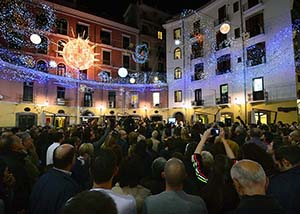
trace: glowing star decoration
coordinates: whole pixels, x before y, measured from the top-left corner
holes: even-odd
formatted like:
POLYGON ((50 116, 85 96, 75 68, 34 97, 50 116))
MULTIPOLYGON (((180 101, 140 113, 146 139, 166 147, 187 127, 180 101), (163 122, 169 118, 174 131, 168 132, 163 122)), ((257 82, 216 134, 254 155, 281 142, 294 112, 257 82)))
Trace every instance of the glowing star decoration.
POLYGON ((89 68, 93 65, 95 60, 95 56, 94 49, 97 46, 90 46, 87 39, 84 40, 78 36, 78 37, 79 38, 68 41, 65 45, 64 43, 62 44, 64 47, 62 52, 60 51, 58 52, 62 54, 65 61, 67 65, 75 69, 81 70, 85 70, 89 68))
POLYGON ((132 56, 133 60, 137 63, 143 64, 144 63, 148 60, 149 51, 147 45, 145 44, 143 44, 141 45, 136 46, 135 51, 136 52, 132 54, 132 56))

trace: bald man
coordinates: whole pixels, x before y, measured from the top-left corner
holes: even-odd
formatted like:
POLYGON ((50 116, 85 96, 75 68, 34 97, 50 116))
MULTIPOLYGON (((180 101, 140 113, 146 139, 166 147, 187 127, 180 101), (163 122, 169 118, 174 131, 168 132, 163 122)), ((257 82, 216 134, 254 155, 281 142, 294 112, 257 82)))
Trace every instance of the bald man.
POLYGON ((80 191, 78 184, 71 177, 71 170, 75 162, 75 150, 73 146, 69 144, 65 144, 58 146, 54 151, 53 158, 53 162, 54 168, 50 169, 43 175, 42 175, 33 188, 30 198, 30 213, 41 213, 45 214, 49 213, 59 213, 66 201, 80 191))
POLYGON ((238 162, 232 167, 231 172, 231 176, 233 180, 237 192, 241 197, 240 203, 235 213, 241 214, 260 213, 276 214, 285 213, 279 202, 272 197, 266 195, 266 191, 268 184, 268 180, 264 171, 261 165, 254 161, 245 159, 238 162))
POLYGON ((166 164, 164 169, 163 176, 165 177, 166 187, 165 191, 157 195, 147 197, 144 203, 143 210, 144 214, 148 213, 149 214, 155 213, 156 214, 169 214, 173 213, 187 214, 191 214, 195 213, 200 214, 206 214, 207 212, 206 206, 203 200, 198 196, 189 195, 183 191, 183 182, 186 177, 186 172, 185 167, 182 161, 176 158, 171 158, 173 159, 168 160, 166 164))

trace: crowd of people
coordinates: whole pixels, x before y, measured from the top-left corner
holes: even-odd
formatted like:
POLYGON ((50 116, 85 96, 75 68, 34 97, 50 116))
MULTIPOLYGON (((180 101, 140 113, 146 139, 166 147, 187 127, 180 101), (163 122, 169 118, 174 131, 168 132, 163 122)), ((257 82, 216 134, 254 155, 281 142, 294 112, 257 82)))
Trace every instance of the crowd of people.
POLYGON ((64 214, 81 213, 159 214, 178 213, 218 214, 225 213, 284 213, 293 214, 300 213, 299 195, 300 191, 300 130, 296 122, 291 125, 280 123, 268 125, 245 124, 241 119, 228 127, 222 122, 207 124, 197 122, 190 124, 180 121, 175 124, 162 121, 152 122, 147 119, 136 121, 129 117, 121 121, 108 121, 102 124, 90 123, 79 125, 73 125, 67 128, 39 127, 34 126, 25 131, 15 128, 2 130, 0 142, 0 213, 64 214))

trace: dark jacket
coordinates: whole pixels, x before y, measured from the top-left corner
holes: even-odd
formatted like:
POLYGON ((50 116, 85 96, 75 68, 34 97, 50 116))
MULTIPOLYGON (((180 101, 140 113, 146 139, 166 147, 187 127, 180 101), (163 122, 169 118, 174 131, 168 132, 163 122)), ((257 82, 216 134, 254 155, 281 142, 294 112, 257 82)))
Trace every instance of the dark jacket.
POLYGON ((300 212, 300 199, 299 201, 300 195, 300 167, 298 166, 291 169, 273 176, 270 178, 270 182, 268 190, 268 194, 272 195, 273 196, 278 200, 282 207, 286 209, 287 213, 292 214, 296 213, 299 214, 300 212))
POLYGON ((240 200, 240 202, 237 209, 235 213, 238 214, 284 214, 285 210, 282 208, 277 200, 270 196, 262 195, 255 195, 253 196, 242 196, 240 200))
POLYGON ((71 176, 63 172, 59 171, 55 169, 50 169, 41 177, 33 188, 30 198, 30 213, 45 214, 49 213, 50 214, 58 213, 65 203, 65 202, 81 190, 78 185, 71 176))

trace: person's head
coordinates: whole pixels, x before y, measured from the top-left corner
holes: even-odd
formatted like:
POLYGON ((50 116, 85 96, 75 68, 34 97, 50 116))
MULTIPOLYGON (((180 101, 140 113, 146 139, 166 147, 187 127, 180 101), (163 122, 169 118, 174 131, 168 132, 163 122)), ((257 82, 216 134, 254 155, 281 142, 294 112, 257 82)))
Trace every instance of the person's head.
POLYGON ((80 193, 79 193, 67 201, 63 208, 62 209, 62 214, 83 214, 81 213, 90 214, 99 214, 97 213, 106 214, 116 214, 118 213, 116 205, 113 199, 106 193, 102 191, 91 191, 87 190, 80 193))
POLYGON ((246 159, 245 159, 238 162, 232 166, 231 171, 231 178, 233 179, 234 185, 239 195, 265 195, 265 192, 268 184, 266 175, 261 165, 258 163, 254 161, 246 159))
POLYGON ((202 160, 203 170, 207 172, 211 172, 210 171, 214 163, 214 158, 212 154, 210 152, 206 151, 202 151, 201 154, 202 160))
POLYGON ((257 128, 251 128, 250 131, 250 137, 259 138, 261 137, 262 133, 261 129, 257 128))
POLYGON ((124 130, 122 129, 119 131, 120 139, 125 140, 127 139, 127 132, 124 130))
POLYGON ((152 137, 155 139, 157 139, 157 138, 159 134, 157 130, 154 130, 152 133, 152 137))
POLYGON ((59 169, 68 170, 66 171, 71 171, 71 169, 73 166, 75 162, 75 150, 73 146, 69 144, 64 144, 59 146, 54 150, 53 157, 53 166, 59 169))
POLYGON ((140 162, 138 158, 132 157, 133 158, 125 159, 120 166, 119 171, 119 181, 120 187, 124 187, 128 186, 131 188, 136 187, 139 183, 140 179, 142 178, 143 172, 144 169, 142 164, 140 162))
POLYGON ((185 167, 182 161, 176 158, 172 158, 167 161, 165 166, 164 169, 164 175, 166 182, 166 184, 167 188, 174 189, 182 189, 183 182, 186 177, 186 172, 185 167))
POLYGON ((95 159, 92 164, 91 170, 95 184, 99 184, 108 182, 112 181, 113 177, 117 174, 117 162, 115 154, 112 150, 108 149, 103 149, 95 159))
POLYGON ((87 154, 91 157, 93 156, 94 152, 94 148, 93 144, 89 143, 85 143, 81 144, 79 148, 78 153, 81 156, 85 156, 83 155, 87 154))
POLYGON ((293 131, 288 135, 289 139, 289 142, 293 144, 294 143, 300 142, 300 129, 299 131, 298 129, 293 131))
POLYGON ((280 171, 285 171, 294 167, 300 164, 300 147, 299 147, 295 145, 286 145, 288 146, 283 146, 276 149, 274 154, 275 162, 278 167, 280 171))
POLYGON ((159 157, 157 158, 153 161, 151 166, 152 172, 152 176, 157 179, 161 179, 162 177, 161 175, 164 170, 165 165, 167 161, 166 160, 166 159, 162 157, 159 157))
POLYGON ((52 142, 55 142, 62 143, 64 139, 64 134, 61 132, 57 132, 59 131, 52 133, 52 137, 51 135, 52 139, 52 142))

